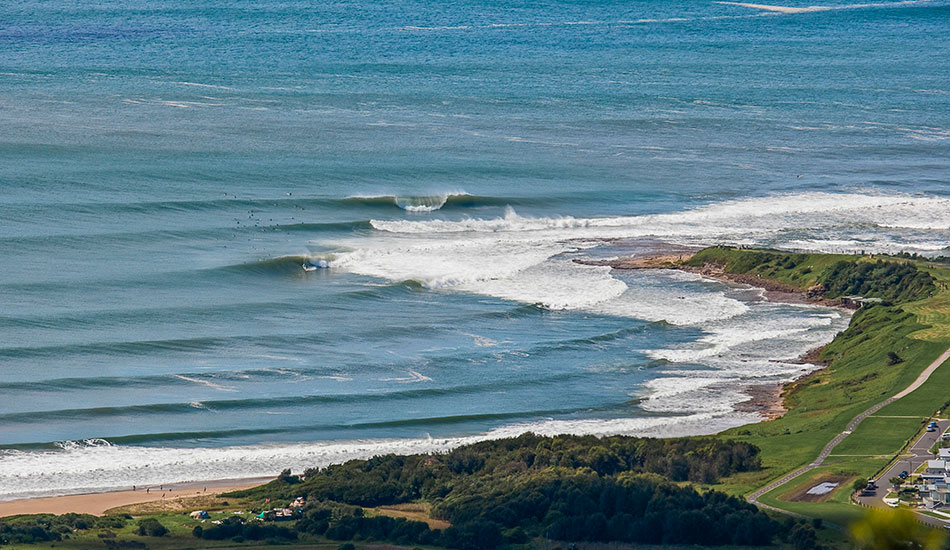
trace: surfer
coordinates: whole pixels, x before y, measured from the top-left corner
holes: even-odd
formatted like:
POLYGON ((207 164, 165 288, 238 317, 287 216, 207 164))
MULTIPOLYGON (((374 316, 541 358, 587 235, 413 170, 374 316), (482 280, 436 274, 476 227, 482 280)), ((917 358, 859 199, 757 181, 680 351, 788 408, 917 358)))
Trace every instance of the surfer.
POLYGON ((307 262, 301 265, 304 271, 314 271, 318 269, 325 269, 329 268, 329 261, 322 259, 315 262, 307 262))

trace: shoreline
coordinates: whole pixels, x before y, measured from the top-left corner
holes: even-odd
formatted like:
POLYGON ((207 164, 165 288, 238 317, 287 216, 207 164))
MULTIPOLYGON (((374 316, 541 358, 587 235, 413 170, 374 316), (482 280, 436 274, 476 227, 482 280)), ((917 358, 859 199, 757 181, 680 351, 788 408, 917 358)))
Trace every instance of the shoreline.
MULTIPOLYGON (((727 273, 722 267, 709 264, 700 267, 681 265, 685 261, 690 259, 698 249, 670 248, 641 255, 607 260, 573 260, 578 263, 610 267, 614 269, 627 270, 657 269, 682 271, 725 282, 744 285, 764 290, 763 297, 766 301, 796 305, 815 305, 853 312, 852 308, 846 307, 840 299, 829 299, 811 295, 797 287, 757 276, 727 273)), ((782 417, 788 410, 785 405, 785 393, 802 380, 826 368, 828 364, 818 358, 826 343, 805 352, 792 362, 800 364, 811 364, 819 367, 785 382, 774 382, 746 385, 740 390, 750 398, 732 406, 736 412, 759 414, 762 418, 759 422, 768 422, 782 417)))
POLYGON ((605 266, 621 270, 631 270, 654 269, 682 271, 721 281, 744 285, 765 290, 764 297, 770 301, 798 305, 817 305, 850 311, 854 309, 846 307, 840 299, 831 299, 810 295, 805 291, 797 287, 773 280, 751 275, 727 273, 719 266, 708 264, 701 267, 682 265, 682 262, 692 257, 695 251, 683 251, 656 253, 633 257, 620 258, 608 260, 574 260, 575 262, 586 265, 605 266))
POLYGON ((129 489, 55 496, 26 498, 6 501, 0 501, 0 518, 28 514, 49 514, 82 513, 96 515, 102 515, 109 510, 119 507, 137 504, 157 502, 178 503, 187 498, 205 496, 216 496, 223 493, 255 487, 270 481, 274 478, 223 479, 200 482, 177 483, 165 485, 136 487, 134 491, 129 489))
MULTIPOLYGON (((225 479, 167 484, 158 487, 139 487, 134 490, 118 490, 55 496, 38 496, 0 502, 0 518, 22 514, 62 514, 72 512, 100 515, 115 508, 144 503, 175 502, 180 506, 182 499, 204 496, 214 496, 232 491, 258 486, 274 479, 268 478, 225 479)), ((842 305, 841 301, 808 296, 804 291, 786 284, 755 276, 730 274, 715 266, 696 267, 679 265, 696 253, 695 249, 661 249, 657 247, 649 254, 606 260, 573 260, 580 264, 604 266, 622 270, 655 269, 677 270, 697 274, 711 279, 763 289, 763 298, 768 301, 797 305, 808 304, 852 311, 842 305)), ((785 393, 796 384, 826 367, 825 363, 817 359, 823 345, 806 351, 790 363, 815 364, 817 368, 785 382, 769 382, 746 384, 741 391, 749 398, 733 405, 734 412, 757 414, 760 419, 747 425, 771 421, 782 417, 788 410, 785 406, 785 393)))

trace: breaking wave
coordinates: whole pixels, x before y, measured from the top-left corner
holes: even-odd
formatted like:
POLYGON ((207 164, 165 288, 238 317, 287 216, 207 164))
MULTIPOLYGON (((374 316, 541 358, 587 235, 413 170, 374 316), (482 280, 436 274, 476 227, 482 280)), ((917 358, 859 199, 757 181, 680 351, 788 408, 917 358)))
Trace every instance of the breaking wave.
POLYGON ((617 239, 652 239, 678 245, 703 246, 714 244, 751 245, 828 252, 896 252, 904 250, 931 254, 945 249, 950 238, 950 199, 932 196, 898 194, 827 193, 815 192, 772 196, 715 203, 683 211, 664 214, 596 218, 554 217, 522 217, 510 205, 502 217, 453 220, 371 220, 373 234, 336 243, 350 250, 335 257, 331 265, 342 270, 395 281, 413 280, 430 289, 452 289, 564 310, 581 309, 682 324, 699 322, 742 313, 737 301, 724 298, 715 312, 693 307, 684 319, 645 312, 640 299, 625 299, 638 292, 617 278, 609 268, 577 264, 573 259, 587 250, 617 239))
POLYGON ((406 211, 416 213, 434 212, 446 208, 471 208, 485 206, 494 206, 525 203, 527 199, 483 196, 472 195, 463 192, 423 196, 372 195, 366 196, 359 195, 347 197, 340 202, 350 205, 373 206, 394 206, 406 211))
POLYGON ((205 448, 148 447, 135 445, 116 445, 104 440, 95 440, 63 442, 52 448, 25 451, 12 449, 0 450, 0 500, 126 489, 133 485, 152 485, 220 479, 243 479, 271 477, 288 467, 297 472, 310 468, 386 454, 438 453, 475 442, 514 436, 527 432, 549 435, 568 433, 600 435, 620 433, 650 435, 686 433, 696 433, 697 427, 704 433, 711 433, 752 419, 737 419, 735 415, 720 417, 706 412, 677 417, 625 418, 601 420, 545 420, 512 424, 477 435, 444 438, 383 439, 291 443, 205 448))

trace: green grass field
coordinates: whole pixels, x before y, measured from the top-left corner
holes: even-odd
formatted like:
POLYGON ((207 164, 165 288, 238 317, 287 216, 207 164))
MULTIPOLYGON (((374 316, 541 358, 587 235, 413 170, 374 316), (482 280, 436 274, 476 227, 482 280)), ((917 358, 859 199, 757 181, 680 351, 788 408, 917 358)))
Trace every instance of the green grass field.
POLYGON ((893 456, 901 449, 908 439, 907 434, 914 434, 921 426, 925 418, 897 418, 877 416, 871 416, 861 423, 853 433, 839 444, 834 450, 833 455, 893 456))
POLYGON ((931 326, 913 333, 909 336, 917 339, 942 342, 950 342, 950 292, 943 292, 937 296, 924 300, 906 305, 904 309, 918 316, 919 323, 931 326))
MULTIPOLYGON (((830 366, 790 385, 785 394, 788 413, 780 419, 725 431, 721 436, 750 442, 761 447, 764 471, 732 477, 718 487, 734 494, 745 494, 813 460, 825 444, 842 431, 856 415, 912 383, 922 371, 950 345, 950 293, 947 289, 950 267, 931 265, 925 262, 899 259, 892 261, 909 262, 936 278, 936 294, 905 304, 883 305, 856 312, 849 327, 822 351, 821 360, 830 361, 830 366), (887 352, 896 353, 901 361, 894 364, 887 352)), ((945 366, 936 370, 927 383, 913 393, 882 409, 866 420, 834 450, 826 463, 830 468, 863 477, 874 475, 919 429, 921 420, 943 407, 950 398, 950 369, 945 366)), ((726 272, 753 274, 805 289, 817 283, 822 272, 841 260, 875 261, 879 258, 843 255, 790 254, 782 252, 711 248, 700 252, 689 261, 692 265, 719 264, 726 272)), ((787 502, 778 497, 789 491, 793 481, 760 498, 761 502, 783 509, 843 524, 861 514, 861 509, 848 503, 848 492, 823 503, 787 502)))
POLYGON ((839 464, 816 469, 774 490, 760 498, 761 502, 775 507, 810 516, 819 517, 840 526, 847 526, 861 517, 864 511, 860 508, 850 504, 850 479, 856 477, 855 472, 861 466, 857 464, 839 464), (833 492, 828 500, 824 502, 796 502, 788 500, 794 495, 821 482, 825 476, 831 474, 848 476, 849 480, 833 492))

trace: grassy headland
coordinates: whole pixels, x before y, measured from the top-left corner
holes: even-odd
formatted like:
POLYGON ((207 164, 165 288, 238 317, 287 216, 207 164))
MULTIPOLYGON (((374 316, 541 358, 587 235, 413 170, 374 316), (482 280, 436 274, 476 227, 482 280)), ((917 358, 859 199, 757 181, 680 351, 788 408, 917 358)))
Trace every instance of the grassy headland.
MULTIPOLYGON (((813 356, 827 367, 786 386, 783 395, 788 412, 779 419, 725 431, 719 436, 749 442, 760 448, 764 470, 736 475, 718 487, 734 494, 745 494, 815 459, 824 445, 842 431, 855 416, 911 384, 924 369, 950 345, 950 294, 947 290, 950 266, 934 264, 926 260, 872 256, 818 254, 796 254, 777 251, 714 247, 703 250, 681 264, 684 269, 751 277, 780 283, 828 304, 850 294, 882 299, 856 310, 848 328, 813 356)), ((944 390, 950 382, 950 369, 938 369, 921 388, 877 412, 866 420, 834 450, 822 470, 858 477, 871 477, 919 430, 922 421, 944 406, 949 399, 944 390)), ((840 491, 825 503, 782 502, 783 487, 760 499, 767 504, 844 523, 859 510, 848 504, 847 491, 840 491)))

